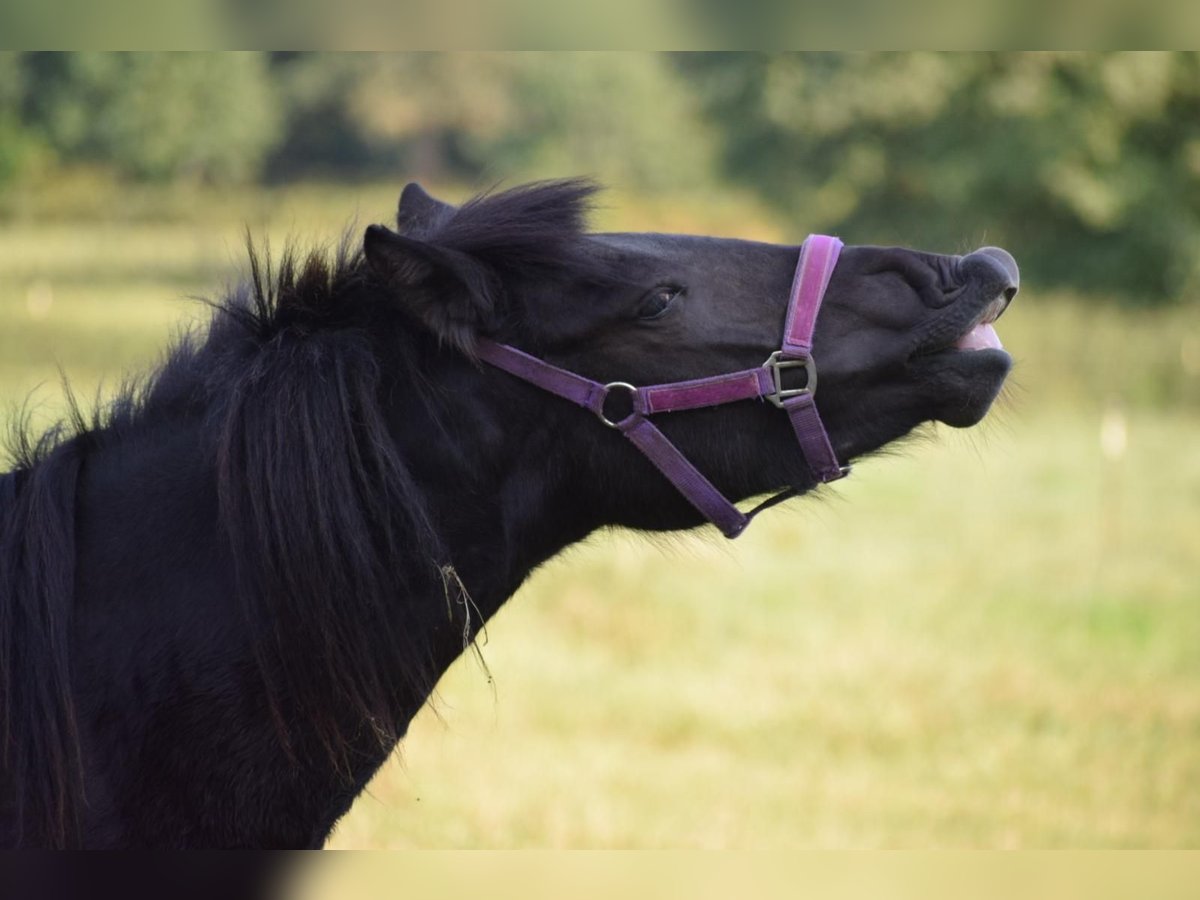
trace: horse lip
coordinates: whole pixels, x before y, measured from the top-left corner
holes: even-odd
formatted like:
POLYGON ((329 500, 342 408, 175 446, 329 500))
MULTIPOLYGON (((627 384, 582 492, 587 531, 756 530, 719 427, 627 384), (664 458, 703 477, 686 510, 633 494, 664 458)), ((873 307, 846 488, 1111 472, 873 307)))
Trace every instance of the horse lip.
POLYGON ((980 325, 990 325, 997 321, 1006 310, 1016 289, 1007 289, 984 306, 977 316, 973 317, 965 329, 959 332, 949 344, 938 349, 944 350, 953 348, 956 343, 980 325))
POLYGON ((1010 286, 988 302, 960 328, 956 328, 950 335, 938 329, 933 336, 919 342, 912 356, 927 356, 954 349, 955 343, 980 325, 993 323, 999 319, 1007 309, 1015 292, 1010 286))

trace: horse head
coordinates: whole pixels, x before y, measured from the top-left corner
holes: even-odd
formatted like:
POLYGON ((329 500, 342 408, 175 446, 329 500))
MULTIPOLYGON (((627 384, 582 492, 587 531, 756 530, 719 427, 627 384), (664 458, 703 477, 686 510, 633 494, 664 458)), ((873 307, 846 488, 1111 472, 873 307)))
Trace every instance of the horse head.
MULTIPOLYGON (((514 346, 560 370, 630 391, 645 385, 671 385, 759 368, 780 345, 802 247, 713 237, 641 233, 588 234, 579 230, 583 203, 591 190, 585 183, 546 184, 457 208, 434 199, 414 184, 404 190, 397 218, 400 234, 375 225, 366 234, 366 258, 404 308, 431 334, 469 359, 483 343, 514 346), (470 223, 491 202, 491 232, 464 242, 470 223), (507 217, 495 216, 508 203, 507 217)), ((847 246, 836 259, 812 333, 813 396, 833 453, 843 466, 933 420, 964 428, 983 419, 1012 365, 992 326, 1018 290, 1016 261, 1004 250, 989 246, 966 255, 943 255, 893 247, 847 246)), ((655 416, 655 423, 672 445, 725 496, 735 501, 774 491, 803 492, 823 479, 797 447, 792 423, 768 402, 736 402, 655 416)), ((576 412, 560 428, 559 446, 588 471, 586 483, 606 485, 609 502, 578 485, 571 495, 605 509, 603 520, 655 529, 697 524, 696 511, 668 496, 663 481, 609 434, 576 412)), ((471 419, 492 422, 497 434, 528 429, 528 417, 558 423, 564 404, 531 385, 512 385, 510 375, 477 365, 464 404, 489 403, 506 410, 507 426, 483 409, 471 419), (516 391, 496 399, 495 383, 516 391)), ((787 373, 803 389, 805 372, 787 373)))

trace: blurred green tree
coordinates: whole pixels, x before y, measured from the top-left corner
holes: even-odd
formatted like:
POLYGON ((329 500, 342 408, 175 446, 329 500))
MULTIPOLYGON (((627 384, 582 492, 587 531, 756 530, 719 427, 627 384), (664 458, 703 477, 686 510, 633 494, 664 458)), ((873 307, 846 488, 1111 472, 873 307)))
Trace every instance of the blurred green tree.
POLYGON ((524 55, 513 72, 505 126, 482 134, 471 133, 465 143, 474 160, 497 171, 518 171, 556 175, 587 174, 630 188, 653 190, 708 188, 716 177, 717 135, 701 114, 700 98, 671 69, 667 58, 653 53, 544 53, 524 55))
POLYGON ((702 54, 676 57, 678 69, 703 93, 708 113, 724 135, 724 165, 729 176, 749 184, 804 229, 840 231, 858 241, 918 244, 945 251, 993 241, 1013 248, 1029 275, 1039 281, 1151 302, 1182 297, 1197 284, 1196 246, 1200 233, 1200 59, 1190 54, 1063 53, 911 54, 702 54))
POLYGON ((281 175, 324 173, 346 178, 386 173, 435 180, 470 177, 478 167, 460 151, 459 144, 469 134, 486 136, 503 127, 514 60, 502 54, 428 54, 424 53, 358 54, 306 52, 275 55, 275 69, 288 112, 287 137, 276 150, 272 170, 281 175))
POLYGON ((344 174, 403 170, 412 177, 435 180, 454 178, 475 180, 590 173, 628 186, 653 189, 710 184, 714 173, 714 136, 700 115, 698 100, 662 56, 636 53, 491 53, 350 55, 333 53, 289 54, 276 60, 288 115, 288 139, 278 148, 276 172, 328 170, 344 174))
POLYGON ((25 174, 36 162, 47 154, 47 150, 35 133, 23 120, 21 108, 25 87, 19 52, 1 51, 0 56, 0 188, 25 174))
POLYGON ((564 53, 353 54, 292 52, 216 54, 137 53, 0 54, 0 185, 53 161, 105 166, 136 179, 226 181, 329 175, 341 178, 385 175, 480 182, 584 173, 644 193, 705 190, 729 182, 751 187, 801 229, 837 230, 857 242, 902 243, 945 251, 993 241, 1016 251, 1030 279, 1141 303, 1186 297, 1200 286, 1194 248, 1200 244, 1200 58, 1193 54, 995 53, 724 54, 564 53))
POLYGON ((24 54, 20 65, 27 85, 22 102, 25 121, 40 132, 66 162, 84 160, 106 163, 127 176, 150 180, 241 181, 257 177, 262 160, 280 134, 281 115, 264 54, 253 52, 220 54, 194 53, 97 53, 24 54))

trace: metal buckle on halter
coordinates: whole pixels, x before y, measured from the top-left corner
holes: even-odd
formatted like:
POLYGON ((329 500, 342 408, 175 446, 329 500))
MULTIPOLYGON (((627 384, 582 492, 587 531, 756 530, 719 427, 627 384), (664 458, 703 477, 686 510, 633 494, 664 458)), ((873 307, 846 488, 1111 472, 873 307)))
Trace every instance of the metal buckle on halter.
POLYGON ((612 382, 604 385, 604 393, 597 408, 596 413, 601 422, 610 427, 616 429, 637 414, 638 410, 636 405, 638 390, 635 386, 625 382, 612 382), (604 406, 614 387, 629 391, 630 412, 617 420, 610 419, 605 413, 604 406))
POLYGON ((815 392, 817 379, 816 364, 811 356, 801 359, 783 357, 784 351, 780 350, 772 353, 762 366, 771 370, 774 391, 763 395, 766 399, 779 408, 783 408, 785 400, 807 393, 811 394, 815 392), (804 368, 807 375, 806 385, 801 388, 783 388, 783 370, 804 368))

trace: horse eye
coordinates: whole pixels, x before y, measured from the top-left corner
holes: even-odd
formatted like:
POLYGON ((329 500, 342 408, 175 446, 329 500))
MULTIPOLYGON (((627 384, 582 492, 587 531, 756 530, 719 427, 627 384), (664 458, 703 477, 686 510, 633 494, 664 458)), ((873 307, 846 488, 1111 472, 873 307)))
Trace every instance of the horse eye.
POLYGON ((637 310, 637 317, 643 320, 654 320, 664 315, 670 308, 675 299, 683 293, 683 289, 675 286, 663 286, 656 288, 643 298, 637 310))

